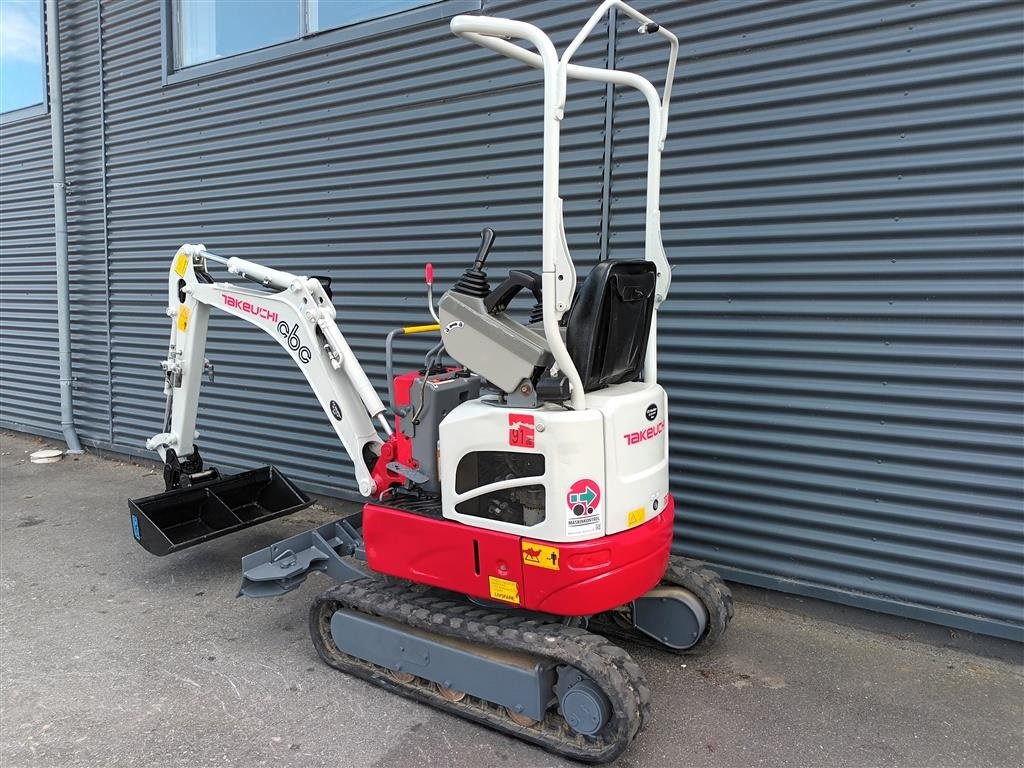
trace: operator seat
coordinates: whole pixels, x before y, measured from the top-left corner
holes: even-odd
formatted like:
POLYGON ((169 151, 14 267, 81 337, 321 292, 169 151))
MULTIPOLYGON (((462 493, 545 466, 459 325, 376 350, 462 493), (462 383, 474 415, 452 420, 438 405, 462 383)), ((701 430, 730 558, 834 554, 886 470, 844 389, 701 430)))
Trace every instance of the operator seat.
POLYGON ((644 260, 605 261, 598 263, 589 273, 579 289, 569 313, 566 329, 566 343, 569 353, 581 377, 585 393, 611 385, 636 380, 642 371, 650 330, 655 297, 656 267, 653 262, 644 260))

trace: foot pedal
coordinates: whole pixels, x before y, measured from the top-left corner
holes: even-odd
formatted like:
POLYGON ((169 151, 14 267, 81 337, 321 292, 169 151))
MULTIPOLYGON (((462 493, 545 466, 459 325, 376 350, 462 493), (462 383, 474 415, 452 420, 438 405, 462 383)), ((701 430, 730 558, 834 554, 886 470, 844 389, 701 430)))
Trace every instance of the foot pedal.
POLYGON ((148 551, 155 555, 162 556, 290 514, 310 506, 312 501, 272 465, 135 500, 128 501, 133 534, 136 540, 148 551))

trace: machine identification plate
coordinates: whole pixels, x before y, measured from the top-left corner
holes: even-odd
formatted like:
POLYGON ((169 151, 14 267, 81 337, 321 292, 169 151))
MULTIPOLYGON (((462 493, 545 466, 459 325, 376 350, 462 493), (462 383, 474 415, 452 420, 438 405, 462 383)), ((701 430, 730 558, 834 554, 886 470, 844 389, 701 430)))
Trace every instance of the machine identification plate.
POLYGON ((494 599, 516 604, 520 604, 519 586, 516 582, 489 575, 488 579, 490 596, 494 599))
POLYGON ((598 532, 602 531, 602 517, 600 512, 601 496, 601 490, 597 482, 591 479, 579 479, 571 485, 566 496, 566 502, 569 513, 566 518, 566 532, 570 535, 578 535, 598 532))
POLYGON ((559 570, 559 562, 560 552, 558 548, 535 542, 529 541, 525 539, 521 541, 523 564, 553 570, 559 570))

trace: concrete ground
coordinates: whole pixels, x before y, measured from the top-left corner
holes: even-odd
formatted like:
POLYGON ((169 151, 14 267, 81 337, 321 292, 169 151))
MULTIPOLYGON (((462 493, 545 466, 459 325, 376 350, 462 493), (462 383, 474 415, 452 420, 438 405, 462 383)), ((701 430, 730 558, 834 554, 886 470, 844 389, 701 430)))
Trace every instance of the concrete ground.
MULTIPOLYGON (((241 555, 331 517, 322 507, 159 560, 132 541, 124 499, 162 491, 162 479, 150 468, 89 455, 48 465, 29 464, 28 453, 44 445, 42 440, 0 433, 0 686, 0 764, 5 768, 68 766, 264 766, 331 767, 548 766, 572 765, 536 749, 346 677, 318 662, 306 635, 306 611, 312 594, 329 583, 318 574, 300 591, 265 601, 235 599, 241 555)), ((631 647, 654 691, 653 719, 617 764, 621 766, 1020 766, 1023 759, 1024 689, 1019 646, 1005 645, 995 657, 916 640, 918 632, 877 632, 775 605, 766 593, 740 589, 735 620, 724 643, 705 659, 682 659, 631 647)))

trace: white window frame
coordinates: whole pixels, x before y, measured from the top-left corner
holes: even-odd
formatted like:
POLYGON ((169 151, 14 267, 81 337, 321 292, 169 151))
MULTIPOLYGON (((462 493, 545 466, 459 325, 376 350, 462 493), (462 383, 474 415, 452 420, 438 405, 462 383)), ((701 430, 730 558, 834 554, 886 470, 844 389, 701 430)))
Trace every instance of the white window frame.
POLYGON ((47 71, 47 52, 45 28, 46 26, 45 9, 43 0, 39 0, 40 16, 40 41, 41 59, 40 63, 41 69, 42 97, 40 102, 18 108, 0 112, 0 124, 5 125, 38 116, 48 114, 49 110, 48 76, 47 71))
POLYGON ((184 36, 181 26, 182 17, 180 0, 162 0, 161 5, 161 24, 164 67, 162 77, 164 86, 176 84, 313 50, 342 42, 385 33, 406 27, 435 22, 461 14, 481 11, 483 0, 427 0, 427 4, 379 17, 321 31, 312 28, 317 16, 317 0, 296 0, 299 4, 300 37, 294 39, 184 67, 178 67, 184 36))

